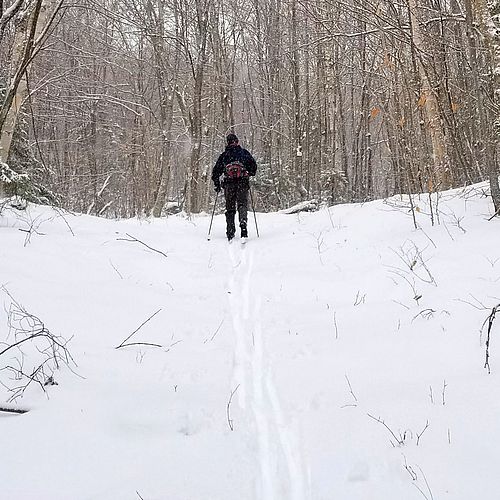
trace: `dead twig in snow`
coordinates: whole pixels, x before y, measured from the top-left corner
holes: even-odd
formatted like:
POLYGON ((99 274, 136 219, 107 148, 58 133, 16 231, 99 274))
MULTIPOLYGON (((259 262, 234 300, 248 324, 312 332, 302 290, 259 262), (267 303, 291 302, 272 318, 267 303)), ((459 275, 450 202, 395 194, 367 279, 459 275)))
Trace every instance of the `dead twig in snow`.
POLYGON ((337 325, 336 310, 333 315, 333 321, 335 329, 335 338, 337 339, 339 338, 338 323, 337 325))
POLYGON ((119 275, 120 279, 124 279, 123 276, 117 268, 113 263, 110 258, 109 260, 110 264, 116 272, 119 275))
POLYGON ((64 222, 73 236, 75 236, 75 234, 71 226, 67 220, 64 213, 65 211, 56 207, 53 207, 53 210, 57 213, 59 217, 63 219, 64 222))
POLYGON ((418 468, 425 483, 427 490, 427 494, 423 489, 418 483, 418 476, 413 467, 408 463, 405 455, 403 453, 404 463, 404 468, 409 474, 412 480, 412 483, 418 490, 426 500, 434 500, 434 498, 428 482, 426 477, 421 467, 417 465, 418 468))
POLYGON ((410 307, 406 305, 399 301, 393 299, 392 302, 393 302, 403 307, 408 310, 410 310, 410 307))
POLYGON ((489 308, 487 307, 475 297, 471 294, 469 294, 476 303, 476 304, 473 303, 469 301, 461 299, 453 299, 458 302, 462 302, 471 306, 478 310, 485 310, 489 308))
POLYGON ((240 386, 240 384, 238 384, 234 390, 231 393, 228 401, 226 410, 227 414, 227 419, 229 427, 231 431, 234 431, 233 420, 231 419, 230 412, 230 407, 234 396, 240 386))
POLYGON ((446 397, 445 399, 446 393, 446 389, 448 385, 447 386, 446 380, 443 381, 442 398, 442 405, 445 406, 446 402, 446 397))
MULTIPOLYGON (((416 286, 416 282, 414 278, 412 278, 412 282, 405 274, 405 272, 397 268, 394 269, 389 272, 401 278, 408 284, 411 289, 413 294, 413 299, 417 302, 417 306, 419 304, 419 300, 422 298, 422 294, 419 293, 416 286)), ((392 300, 400 305, 404 305, 399 302, 395 300, 392 300)), ((411 309, 408 306, 407 309, 411 309)))
POLYGON ((428 320, 433 317, 433 316, 436 312, 435 310, 431 308, 426 308, 428 309, 425 309, 420 312, 412 318, 412 323, 417 318, 421 316, 422 317, 428 320))
POLYGON ((486 259, 491 266, 493 268, 494 268, 497 262, 500 261, 500 258, 492 259, 488 258, 490 257, 485 256, 484 258, 486 259))
MULTIPOLYGON (((397 446, 402 446, 405 444, 406 436, 406 431, 401 435, 398 438, 394 432, 385 422, 385 421, 378 417, 375 417, 368 413, 367 412, 368 417, 379 423, 385 427, 389 432, 394 439, 397 444, 397 446)), ((390 441, 393 447, 396 447, 396 443, 395 445, 392 441, 393 440, 390 441)))
POLYGON ((122 347, 126 347, 134 345, 143 345, 157 347, 161 348, 163 346, 161 345, 152 343, 142 342, 127 343, 128 340, 134 335, 146 324, 159 313, 162 309, 160 308, 148 318, 135 330, 125 339, 123 340, 121 344, 114 348, 118 349, 122 347))
POLYGON ((152 247, 128 233, 126 233, 127 238, 117 238, 117 241, 122 241, 135 242, 140 244, 144 246, 150 250, 160 254, 167 258, 168 256, 167 254, 159 250, 152 247))
POLYGON ((356 396, 353 391, 349 378, 348 378, 347 374, 345 374, 345 378, 347 382, 349 389, 350 393, 356 402, 358 402, 358 400, 356 396))
POLYGON ((453 220, 453 225, 457 226, 464 234, 467 232, 461 225, 461 223, 464 218, 464 216, 458 217, 453 211, 450 215, 450 219, 451 217, 453 220))
POLYGON ((429 421, 427 420, 424 428, 421 432, 416 434, 417 437, 416 442, 417 447, 419 444, 420 439, 427 429, 428 429, 429 425, 429 421))
POLYGON ((362 294, 364 295, 360 296, 360 291, 358 290, 353 306, 357 306, 365 303, 366 295, 367 294, 362 294))
MULTIPOLYGON (((423 254, 426 249, 420 250, 414 242, 410 240, 410 242, 413 248, 408 248, 406 243, 399 248, 398 251, 392 250, 406 266, 410 272, 423 282, 437 286, 437 284, 427 265, 427 261, 424 259, 423 254), (422 267, 427 275, 427 277, 420 276, 417 271, 422 267)), ((397 267, 391 266, 397 269, 397 267)))
POLYGON ((434 498, 428 482, 426 477, 423 471, 419 465, 418 467, 421 473, 430 496, 427 496, 421 488, 415 483, 413 483, 415 486, 422 494, 427 500, 434 500, 434 498))
POLYGON ((500 309, 500 304, 499 304, 492 308, 490 315, 486 319, 482 326, 481 331, 483 330, 485 325, 488 324, 486 343, 485 362, 484 369, 485 367, 490 375, 491 371, 489 361, 490 355, 489 350, 490 346, 491 334, 492 327, 497 313, 500 309))
POLYGON ((408 464, 407 461, 406 457, 403 453, 404 463, 404 467, 405 469, 409 474, 412 480, 412 481, 416 481, 418 478, 418 477, 411 465, 408 464))
POLYGON ((167 349, 163 352, 168 352, 174 347, 183 341, 181 340, 183 339, 178 339, 180 340, 175 341, 169 345, 167 349))
POLYGON ((437 245, 435 243, 425 231, 420 227, 419 229, 426 237, 431 243, 434 247, 435 248, 437 249, 437 245))
POLYGON ((204 343, 205 345, 208 341, 209 342, 213 341, 215 337, 220 330, 224 322, 224 317, 213 334, 209 340, 208 338, 204 340, 204 343))
POLYGON ((27 229, 19 228, 19 231, 26 233, 25 241, 23 246, 26 247, 31 241, 32 234, 36 234, 44 237, 45 233, 38 232, 40 227, 47 220, 41 220, 41 216, 38 216, 33 219, 29 215, 29 220, 21 219, 28 227, 27 229))

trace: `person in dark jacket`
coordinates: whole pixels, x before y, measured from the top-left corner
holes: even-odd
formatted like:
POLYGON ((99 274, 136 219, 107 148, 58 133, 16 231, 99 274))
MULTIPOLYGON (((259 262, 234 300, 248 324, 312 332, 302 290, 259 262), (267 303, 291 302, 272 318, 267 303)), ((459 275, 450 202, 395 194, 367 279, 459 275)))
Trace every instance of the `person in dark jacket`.
POLYGON ((237 136, 231 133, 226 137, 227 145, 224 152, 220 155, 213 169, 211 178, 214 183, 216 192, 220 192, 223 187, 226 203, 226 234, 229 241, 233 239, 236 231, 235 224, 236 207, 238 211, 239 221, 242 239, 248 237, 247 223, 249 180, 249 176, 255 176, 257 169, 256 161, 248 151, 240 146, 237 136), (222 185, 220 179, 223 175, 223 180, 222 185))

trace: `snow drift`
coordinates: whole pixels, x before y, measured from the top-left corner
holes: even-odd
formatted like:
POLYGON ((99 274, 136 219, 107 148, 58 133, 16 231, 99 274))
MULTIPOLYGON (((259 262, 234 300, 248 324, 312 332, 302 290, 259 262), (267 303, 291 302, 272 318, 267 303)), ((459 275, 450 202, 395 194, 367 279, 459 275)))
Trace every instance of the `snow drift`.
MULTIPOLYGON (((223 215, 215 218, 212 241, 206 241, 209 218, 175 216, 159 220, 105 220, 32 205, 24 212, 4 207, 0 219, 1 350, 15 342, 13 306, 38 319, 72 356, 56 366, 51 382, 52 365, 20 394, 14 391, 38 368, 44 348, 29 341, 0 355, 0 379, 3 405, 31 410, 23 415, 0 412, 0 499, 173 499, 178 500, 291 499, 382 500, 498 498, 497 476, 500 451, 500 352, 500 324, 491 323, 490 374, 485 368, 485 321, 500 300, 500 220, 487 221, 492 211, 483 184, 430 197, 414 197, 416 230, 408 198, 326 208, 313 213, 258 214, 260 239, 254 233, 246 246, 226 243, 223 215)), ((24 330, 36 327, 28 320, 24 330)))

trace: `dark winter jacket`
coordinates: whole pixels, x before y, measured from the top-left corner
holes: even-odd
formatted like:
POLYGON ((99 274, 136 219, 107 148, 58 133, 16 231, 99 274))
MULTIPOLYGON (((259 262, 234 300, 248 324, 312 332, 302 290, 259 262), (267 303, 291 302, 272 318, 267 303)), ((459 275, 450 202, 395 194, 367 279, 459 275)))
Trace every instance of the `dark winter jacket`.
POLYGON ((239 145, 233 144, 227 146, 224 152, 219 157, 213 169, 211 178, 215 185, 217 185, 221 176, 225 173, 225 167, 234 162, 240 162, 245 168, 250 176, 255 176, 257 169, 257 165, 255 160, 250 153, 239 145))

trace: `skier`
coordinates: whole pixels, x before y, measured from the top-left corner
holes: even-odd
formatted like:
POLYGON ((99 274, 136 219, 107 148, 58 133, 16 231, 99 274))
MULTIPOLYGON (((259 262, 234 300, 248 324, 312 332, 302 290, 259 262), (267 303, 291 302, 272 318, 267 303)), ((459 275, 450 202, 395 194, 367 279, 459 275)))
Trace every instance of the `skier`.
POLYGON ((248 238, 247 223, 249 180, 249 176, 255 176, 257 169, 256 162, 250 153, 239 145, 239 140, 235 134, 231 133, 226 137, 227 145, 224 152, 220 155, 212 171, 212 177, 217 194, 223 187, 226 203, 226 234, 229 241, 233 239, 236 231, 235 224, 236 207, 238 210, 239 222, 241 233, 241 238, 248 238), (220 178, 222 175, 225 176, 221 185, 220 178))

